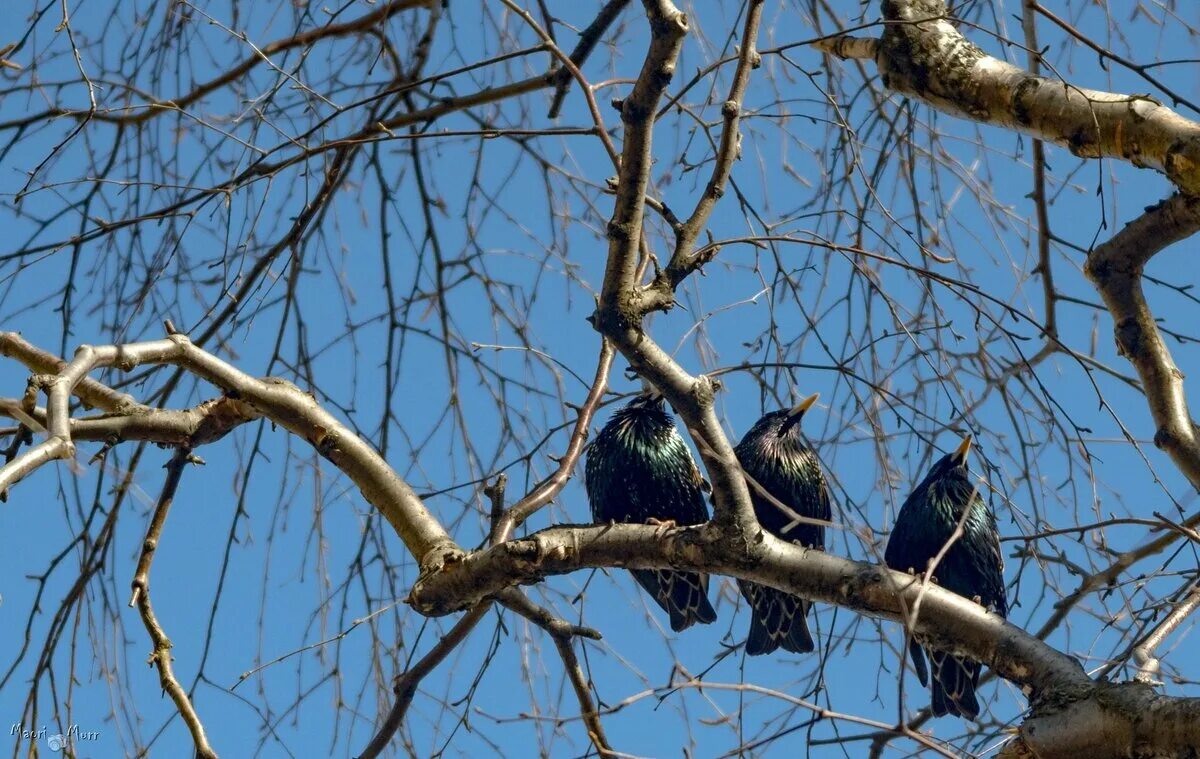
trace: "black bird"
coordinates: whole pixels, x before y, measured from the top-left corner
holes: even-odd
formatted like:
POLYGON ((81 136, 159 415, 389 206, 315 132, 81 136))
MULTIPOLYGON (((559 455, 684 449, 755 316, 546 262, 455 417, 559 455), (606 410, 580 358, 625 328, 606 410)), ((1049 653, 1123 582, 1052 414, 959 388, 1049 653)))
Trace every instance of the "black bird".
MULTIPOLYGON (((815 453, 801 438, 799 423, 805 412, 816 402, 818 395, 812 395, 793 408, 774 411, 763 416, 746 434, 735 449, 741 468, 755 482, 748 483, 756 516, 763 528, 778 538, 822 550, 824 546, 825 528, 821 525, 798 523, 758 490, 756 483, 772 497, 800 516, 826 520, 831 518, 830 500, 826 481, 815 453)), ((739 579, 739 588, 751 607, 751 625, 745 652, 750 655, 768 654, 780 647, 795 653, 812 652, 815 647, 805 618, 811 605, 807 600, 772 588, 739 579)))
MULTIPOLYGON (((704 523, 709 519, 704 491, 708 487, 675 425, 665 410, 662 395, 649 389, 615 412, 588 449, 585 470, 585 483, 594 521, 600 525, 612 522, 691 525, 704 523)), ((670 570, 636 570, 630 570, 636 580, 669 615, 672 629, 677 632, 697 623, 707 624, 716 620, 716 614, 707 597, 708 575, 670 570)))
MULTIPOLYGON (((1007 612, 1006 592, 1003 578, 1003 562, 995 518, 968 476, 967 459, 973 441, 968 435, 955 451, 940 459, 902 505, 885 551, 885 560, 888 566, 898 571, 922 574, 947 543, 961 522, 962 534, 948 548, 932 574, 933 580, 946 589, 977 602, 1003 617, 1007 612)), ((922 648, 914 639, 909 647, 915 670, 922 685, 930 685, 932 698, 931 709, 935 716, 950 714, 975 720, 980 712, 975 693, 982 664, 928 649, 933 670, 931 683, 922 648)))

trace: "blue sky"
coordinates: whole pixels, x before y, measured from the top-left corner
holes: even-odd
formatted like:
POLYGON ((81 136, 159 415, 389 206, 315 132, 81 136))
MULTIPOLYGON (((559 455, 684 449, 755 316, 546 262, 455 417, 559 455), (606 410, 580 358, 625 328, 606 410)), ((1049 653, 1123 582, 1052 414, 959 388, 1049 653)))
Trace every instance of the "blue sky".
MULTIPOLYGON (((1002 396, 954 361, 981 348, 1002 361, 1036 352, 1042 305, 1033 236, 1028 139, 892 102, 888 118, 913 119, 912 150, 897 151, 851 63, 826 64, 801 46, 768 58, 747 98, 743 159, 710 227, 717 240, 762 233, 765 219, 778 235, 834 240, 981 286, 990 299, 958 286, 929 285, 903 268, 796 242, 764 248, 732 243, 682 291, 682 308, 650 319, 650 333, 692 372, 727 369, 718 407, 732 437, 795 394, 823 394, 804 424, 833 481, 839 521, 827 549, 869 559, 912 483, 968 429, 980 437, 975 472, 986 475, 1004 537, 1120 516, 1191 513, 1195 499, 1152 439, 1143 398, 1119 379, 1060 355, 1002 396), (826 96, 832 93, 856 137, 846 144, 826 96), (742 362, 792 364, 762 371, 766 394, 742 362), (925 227, 918 223, 904 177, 911 175, 925 227), (982 397, 968 424, 944 425, 982 397), (900 396, 918 399, 925 416, 895 405, 900 396), (795 277, 795 291, 779 285, 780 271, 795 277), (944 258, 921 258, 918 239, 944 258)), ((595 138, 549 136, 532 143, 586 182, 543 173, 515 140, 433 136, 420 141, 422 170, 442 207, 434 216, 448 281, 487 266, 449 291, 444 308, 418 297, 404 316, 403 354, 385 369, 381 350, 388 338, 384 256, 401 291, 430 289, 436 275, 407 140, 378 142, 377 168, 366 153, 305 250, 296 290, 302 324, 279 302, 289 271, 281 259, 218 351, 247 372, 295 377, 299 344, 324 402, 378 444, 386 373, 395 374, 386 457, 469 547, 484 540, 487 508, 476 480, 507 466, 510 500, 550 470, 573 416, 557 399, 581 403, 600 343, 587 322, 604 267, 603 225, 612 201, 597 189, 613 171, 595 138), (453 358, 471 448, 449 422, 447 356, 436 340, 443 312, 460 350, 453 358), (553 357, 558 373, 526 350, 472 350, 471 344, 516 346, 524 319, 532 346, 553 357), (395 196, 382 206, 376 169, 395 196), (278 339, 285 361, 267 361, 278 339)), ((311 448, 263 425, 252 425, 199 453, 208 464, 186 474, 152 575, 155 610, 175 645, 176 672, 190 686, 209 643, 196 704, 222 757, 352 755, 368 741, 379 689, 454 620, 423 620, 396 603, 415 579, 413 564, 346 480, 316 466, 311 448), (374 612, 374 641, 367 625, 271 666, 231 691, 241 672, 341 633, 374 612)), ((850 715, 896 720, 899 628, 822 606, 814 620, 821 656, 746 659, 738 648, 749 622, 730 581, 713 581, 718 623, 675 636, 623 572, 580 572, 527 590, 536 600, 601 631, 604 641, 581 646, 586 668, 604 704, 621 709, 603 719, 614 747, 635 755, 712 757, 788 730, 750 753, 763 756, 862 756, 864 743, 828 744, 866 728, 830 719, 756 692, 684 689, 661 699, 640 693, 669 683, 674 662, 716 684, 757 683, 850 715)), ((43 347, 159 337, 163 315, 196 335, 222 288, 296 215, 321 178, 319 161, 198 206, 195 216, 145 224, 79 248, 79 300, 66 338, 55 292, 71 265, 72 248, 0 263, 0 323, 43 347)), ((56 680, 39 691, 38 727, 69 699, 73 722, 102 736, 76 745, 79 757, 121 756, 162 729, 151 755, 186 755, 189 738, 144 660, 150 644, 128 600, 128 585, 168 452, 147 448, 99 580, 61 634, 76 642, 71 686, 69 644, 58 646, 56 680), (141 724, 111 714, 127 699, 135 700, 141 724), (121 628, 102 616, 106 595, 121 628)), ((492 614, 421 690, 404 733, 414 756, 581 756, 588 747, 552 644, 519 618, 492 614)), ((236 95, 221 90, 197 108, 204 121, 167 116, 127 143, 114 179, 153 178, 155 186, 100 185, 94 218, 165 206, 181 193, 167 183, 213 185, 249 163, 253 153, 216 130, 271 150, 309 122, 303 112, 229 121, 249 100, 291 80, 258 69, 236 95)), ((38 575, 78 532, 95 496, 107 494, 132 445, 108 467, 57 465, 20 484, 0 511, 0 652, 20 650, 38 575)), ((11 197, 74 125, 64 119, 0 145, 3 255, 75 235, 79 212, 57 213, 92 187, 88 156, 114 141, 112 127, 93 123, 46 163, 18 209, 11 197)), ((72 9, 88 67, 124 66, 141 86, 169 97, 233 60, 226 31, 198 17, 180 27, 194 53, 155 49, 168 22, 148 3, 114 7, 89 0, 72 9), (150 20, 132 27, 135 8, 150 20)), ((1171 191, 1160 175, 1049 149, 1054 234, 1084 249, 1171 191)), ((1145 527, 1107 529, 1103 546, 1068 536, 1039 542, 1042 556, 1008 560, 1013 623, 1035 630, 1078 580, 1064 562, 1089 570, 1146 538, 1145 527)), ((1048 642, 1095 667, 1130 644, 1127 605, 1140 609, 1174 589, 1198 558, 1187 546, 1172 554, 1164 574, 1089 600, 1048 642)), ((670 114, 656 129, 656 193, 677 210, 689 208, 704 184, 708 146, 689 115, 670 114)), ((437 72, 517 47, 488 33, 499 12, 454 5, 439 31, 429 69, 437 72)), ((80 565, 75 547, 48 580, 27 653, 0 692, 0 729, 19 721, 48 624, 80 565)), ((1195 57, 1181 24, 1111 23, 1091 9, 1070 20, 1115 49, 1155 50, 1161 60, 1195 57)), ((1113 350, 1110 318, 1085 304, 1060 303, 1062 341, 1122 375, 1132 371, 1113 350)), ((1150 85, 1042 30, 1057 71, 1080 85, 1142 94, 1150 85)), ((699 6, 672 91, 724 50, 736 10, 699 6)), ((633 76, 645 48, 644 21, 635 7, 622 16, 620 37, 584 68, 592 81, 633 76)), ((211 3, 202 12, 260 43, 289 34, 294 11, 211 3)), ((588 126, 583 100, 574 91, 556 125, 545 118, 545 93, 481 112, 501 126, 588 126)), ((967 4, 973 39, 998 56, 1006 51, 989 33, 1019 37, 1017 3, 967 4)), ((342 42, 318 47, 295 76, 317 82, 343 66, 349 79, 385 78, 342 42)), ((53 9, 41 21, 26 54, 41 49, 43 81, 72 76, 53 9)), ((762 49, 815 35, 797 4, 768 3, 762 49)), ((0 122, 37 110, 49 94, 79 108, 87 102, 84 87, 0 95, 0 122)), ((1196 315, 1188 294, 1153 285, 1148 292, 1165 327, 1186 334, 1196 315)), ((1083 255, 1056 245, 1053 261, 1060 292, 1082 301, 1099 300, 1079 271, 1083 255)), ((575 481, 529 527, 588 519, 581 482, 575 481)), ((1017 720, 1026 700, 1012 685, 986 686, 992 719, 1017 720)), ((716 120, 731 68, 688 95, 695 112, 716 120)), ((1150 274, 1184 286, 1195 282, 1180 245, 1151 264, 1150 274)), ((973 752, 993 746, 949 717, 933 723, 935 734, 973 752)), ((0 362, 0 395, 20 396, 26 374, 10 361, 0 362)), ((1158 71, 1185 96, 1195 96, 1194 63, 1158 71)), ((504 64, 513 78, 542 72, 547 62, 543 53, 504 64)), ((1171 341, 1184 375, 1198 375, 1193 343, 1171 341)), ((184 383, 170 405, 190 406, 215 392, 184 383)), ((355 113, 332 117, 319 136, 336 137, 358 123, 355 113)), ((1183 665, 1196 651, 1184 628, 1168 661, 1183 665)), ((458 114, 438 121, 432 130, 476 130, 477 124, 458 114)), ((471 92, 487 82, 457 77, 436 94, 471 92)), ((927 701, 910 674, 905 705, 911 713, 927 701)), ((618 358, 612 389, 634 391, 618 358)), ((555 8, 569 23, 588 23, 587 12, 555 8)), ((161 374, 129 391, 147 395, 165 379, 161 374)), ((530 31, 509 23, 520 45, 534 44, 530 31)), ((1196 695, 1195 685, 1170 683, 1166 693, 1196 695)), ((889 755, 906 756, 914 745, 898 740, 889 755)), ((663 256, 662 228, 652 227, 651 242, 663 256)), ((624 84, 597 93, 602 106, 624 84)), ((341 105, 354 93, 321 93, 341 105)), ((1132 573, 1164 568, 1159 558, 1132 573)), ((369 9, 354 2, 344 19, 369 9)))

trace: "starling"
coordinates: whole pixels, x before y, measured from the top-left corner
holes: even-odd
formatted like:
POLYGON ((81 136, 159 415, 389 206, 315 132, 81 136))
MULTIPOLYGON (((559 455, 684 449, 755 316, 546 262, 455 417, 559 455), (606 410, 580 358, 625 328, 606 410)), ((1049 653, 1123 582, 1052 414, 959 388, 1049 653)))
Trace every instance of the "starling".
MULTIPOLYGON (((708 487, 674 423, 665 410, 662 395, 648 389, 614 414, 588 449, 585 472, 585 483, 594 521, 600 525, 613 522, 692 525, 707 522, 708 515, 704 491, 708 487)), ((630 570, 635 579, 669 615, 672 629, 678 633, 697 622, 707 624, 716 620, 716 614, 707 597, 708 577, 702 574, 669 570, 636 570, 630 570)))
MULTIPOLYGON (((942 551, 961 522, 962 534, 949 546, 932 574, 933 581, 956 594, 974 600, 1003 617, 1007 612, 1006 592, 1002 574, 1003 564, 995 518, 968 475, 967 460, 973 439, 968 435, 955 451, 941 458, 903 504, 898 515, 885 552, 885 561, 891 569, 918 574, 926 572, 930 561, 942 551)), ((982 664, 934 650, 927 650, 934 670, 931 683, 921 645, 912 640, 909 647, 915 671, 922 685, 930 685, 932 698, 931 709, 935 716, 950 714, 975 720, 980 712, 975 693, 982 664)))
MULTIPOLYGON (((814 451, 801 440, 799 421, 819 396, 813 395, 792 408, 778 410, 764 415, 739 442, 735 451, 743 471, 773 498, 801 516, 829 521, 831 513, 827 484, 814 451)), ((751 625, 746 647, 747 655, 768 654, 780 647, 795 653, 812 652, 815 647, 805 619, 811 603, 800 597, 748 581, 738 580, 739 588, 751 607, 751 625)), ((760 525, 776 537, 823 551, 825 530, 822 525, 799 523, 750 484, 752 503, 760 525)))

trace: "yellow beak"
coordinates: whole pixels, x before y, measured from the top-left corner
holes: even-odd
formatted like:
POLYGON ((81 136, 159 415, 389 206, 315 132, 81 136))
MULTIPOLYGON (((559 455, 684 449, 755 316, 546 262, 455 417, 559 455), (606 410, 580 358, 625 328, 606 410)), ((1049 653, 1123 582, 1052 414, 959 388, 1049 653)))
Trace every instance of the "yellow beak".
POLYGON ((805 412, 816 403, 819 398, 819 393, 811 395, 789 410, 788 416, 793 417, 797 416, 805 412))
POLYGON ((971 435, 966 435, 954 452, 954 458, 965 465, 974 440, 971 435))

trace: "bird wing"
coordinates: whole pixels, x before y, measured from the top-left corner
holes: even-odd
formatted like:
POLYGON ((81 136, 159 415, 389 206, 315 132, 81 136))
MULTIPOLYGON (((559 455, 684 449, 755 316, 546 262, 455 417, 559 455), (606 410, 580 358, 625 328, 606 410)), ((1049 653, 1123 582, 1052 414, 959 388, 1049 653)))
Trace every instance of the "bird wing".
MULTIPOLYGON (((814 495, 814 517, 827 521, 831 521, 832 517, 831 501, 828 487, 825 477, 818 464, 816 493, 814 495)), ((822 525, 813 525, 816 540, 812 545, 822 550, 824 549, 826 528, 822 525)))
MULTIPOLYGON (((918 507, 912 503, 916 494, 915 490, 901 507, 888 540, 884 556, 885 563, 894 570, 919 574, 926 570, 929 557, 937 554, 941 547, 926 527, 917 511, 918 507)), ((929 674, 923 649, 913 637, 909 644, 909 653, 912 660, 915 673, 922 685, 929 685, 929 674)))
POLYGON ((941 548, 941 544, 937 540, 934 532, 925 521, 920 507, 913 502, 919 491, 914 491, 903 504, 898 514, 886 547, 884 556, 885 562, 890 568, 903 572, 922 573, 927 569, 929 558, 936 555, 941 548))
POLYGON ((994 517, 981 499, 973 505, 974 512, 957 543, 949 550, 937 572, 939 582, 946 588, 967 598, 976 599, 985 607, 1005 617, 1007 613, 1006 590, 1003 575, 1003 559, 994 517))
POLYGON ((931 709, 935 716, 951 714, 973 720, 978 717, 980 709, 975 693, 978 683, 981 666, 978 662, 962 659, 941 651, 929 650, 933 671, 933 682, 931 686, 931 709))
POLYGON ((967 537, 970 549, 969 553, 977 563, 976 571, 980 579, 980 585, 976 593, 980 598, 981 603, 1001 616, 1007 616, 1007 605, 1006 590, 1003 575, 1004 561, 994 515, 981 501, 976 507, 983 510, 982 529, 973 530, 967 537))
POLYGON ((701 491, 707 494, 712 492, 712 487, 708 480, 703 475, 700 469, 693 459, 691 459, 689 454, 689 459, 691 462, 692 480, 701 491))
POLYGON ((811 636, 806 619, 810 604, 805 600, 794 595, 748 581, 738 580, 739 587, 751 608, 751 626, 746 648, 747 655, 761 655, 770 653, 781 647, 794 653, 806 653, 815 650, 815 644, 811 636))
POLYGON ((676 491, 680 502, 671 506, 671 515, 680 524, 701 524, 708 521, 709 515, 705 493, 711 487, 703 476, 683 441, 680 437, 677 442, 682 451, 681 455, 674 459, 687 469, 679 473, 681 482, 686 483, 676 491))
POLYGON ((702 574, 661 569, 647 570, 630 570, 637 581, 669 615, 672 630, 679 632, 696 623, 708 624, 716 620, 716 613, 707 597, 708 577, 702 574))

